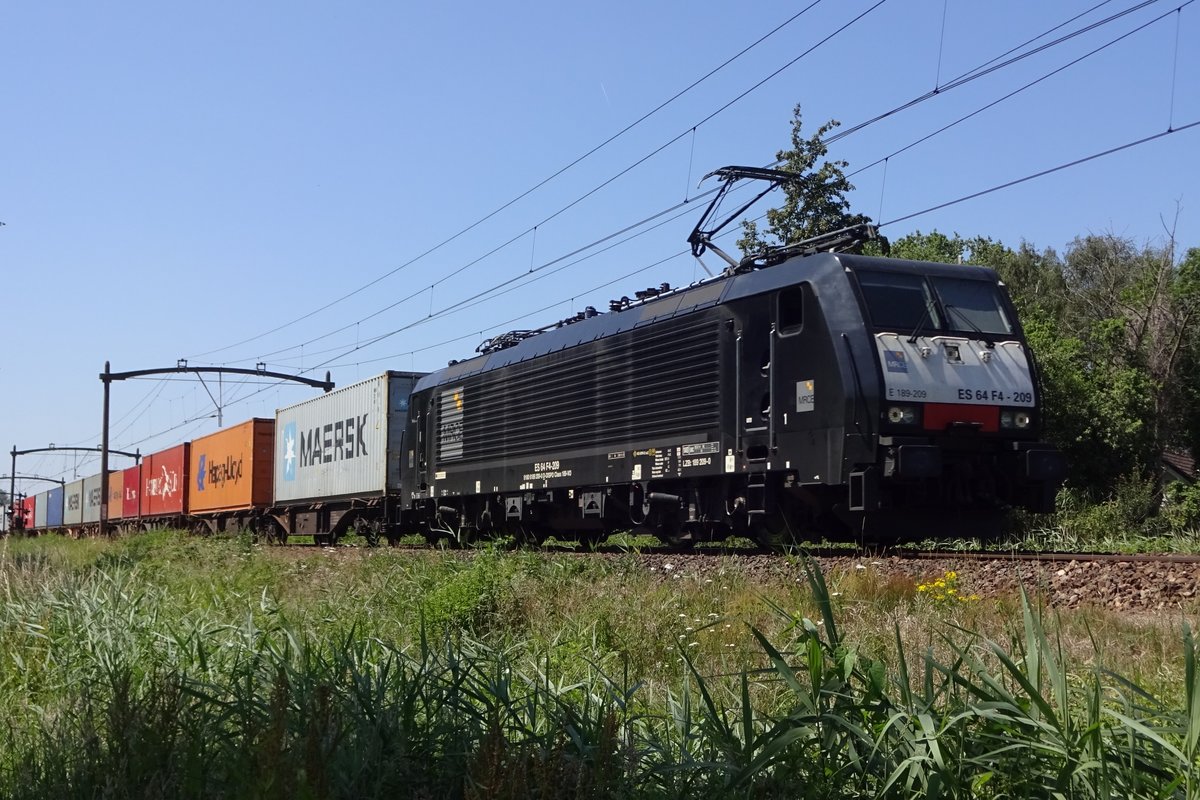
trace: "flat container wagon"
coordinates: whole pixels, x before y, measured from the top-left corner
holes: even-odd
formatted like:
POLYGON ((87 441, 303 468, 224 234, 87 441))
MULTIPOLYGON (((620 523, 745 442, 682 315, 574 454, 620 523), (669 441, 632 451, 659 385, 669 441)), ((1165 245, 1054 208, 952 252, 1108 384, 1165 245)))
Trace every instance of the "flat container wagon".
POLYGON ((119 470, 111 473, 109 477, 108 490, 108 519, 113 520, 122 519, 124 515, 123 508, 124 482, 125 470, 119 470))
POLYGON ((34 530, 44 530, 47 526, 47 508, 49 500, 49 491, 44 491, 36 494, 35 509, 33 523, 34 530))
POLYGON ((181 521, 188 511, 190 443, 185 443, 145 457, 142 462, 141 483, 141 512, 143 517, 161 523, 176 520, 181 521))
POLYGON ((214 532, 225 530, 255 529, 258 519, 271 504, 274 419, 255 418, 238 425, 192 441, 189 461, 191 478, 189 512, 196 522, 214 532))
POLYGON ((391 371, 277 411, 272 515, 282 530, 276 530, 276 534, 307 535, 335 538, 353 528, 368 536, 377 538, 384 530, 391 514, 390 497, 398 497, 404 429, 412 390, 421 373, 391 371))
POLYGON ((120 512, 121 517, 125 520, 127 525, 141 517, 141 506, 140 502, 142 474, 142 468, 140 464, 124 470, 121 485, 122 489, 119 502, 120 512))
POLYGON ((57 487, 52 489, 48 492, 46 502, 47 506, 45 510, 46 516, 46 529, 54 529, 63 526, 64 508, 64 496, 65 492, 64 487, 57 487))
POLYGON ((64 486, 64 504, 61 525, 67 528, 79 528, 83 521, 83 505, 84 483, 83 479, 78 479, 64 486))

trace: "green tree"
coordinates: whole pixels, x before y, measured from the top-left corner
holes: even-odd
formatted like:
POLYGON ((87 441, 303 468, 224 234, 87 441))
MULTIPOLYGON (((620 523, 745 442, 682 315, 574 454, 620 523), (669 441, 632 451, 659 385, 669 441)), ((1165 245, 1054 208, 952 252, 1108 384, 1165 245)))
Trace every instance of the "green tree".
POLYGON ((809 138, 803 138, 801 107, 797 104, 792 115, 791 148, 777 152, 779 168, 800 175, 798 179, 781 184, 786 199, 781 207, 766 211, 767 227, 761 233, 754 221, 743 221, 743 237, 736 243, 745 255, 762 255, 770 246, 786 245, 852 225, 869 222, 870 218, 861 214, 852 214, 846 195, 854 189, 843 171, 849 162, 841 160, 823 160, 827 153, 824 137, 841 123, 830 119, 809 138))
POLYGON ((1052 249, 1040 252, 1024 241, 1016 251, 985 235, 965 238, 956 233, 949 236, 934 230, 928 234, 917 231, 892 242, 891 257, 947 263, 965 263, 991 267, 998 272, 1022 318, 1035 316, 1055 318, 1061 313, 1068 297, 1061 261, 1052 249))
POLYGON ((1121 320, 1101 320, 1082 336, 1065 335, 1057 321, 1041 316, 1023 321, 1029 345, 1037 358, 1041 379, 1043 424, 1044 434, 1062 450, 1070 466, 1068 483, 1098 498, 1111 494, 1126 475, 1146 475, 1158 457, 1153 421, 1154 385, 1144 371, 1128 362, 1124 353, 1122 324, 1121 320))
POLYGON ((970 263, 994 268, 1008 288, 1040 368, 1044 435, 1062 449, 1070 465, 1069 483, 1099 498, 1114 491, 1126 475, 1147 475, 1158 456, 1158 431, 1155 420, 1157 383, 1130 347, 1125 316, 1099 301, 1105 292, 1113 291, 1117 277, 1137 251, 1130 246, 1105 247, 1102 242, 1075 240, 1064 262, 1052 249, 1040 252, 1026 242, 1015 251, 990 238, 917 232, 892 243, 892 256, 947 263, 970 263))
MULTIPOLYGON (((1188 448, 1195 454, 1200 455, 1200 335, 1199 326, 1193 323, 1190 335, 1182 345, 1179 362, 1180 386, 1180 412, 1177 433, 1167 444, 1188 448)), ((1200 248, 1190 248, 1179 267, 1175 290, 1180 305, 1194 314, 1200 306, 1200 248)))
POLYGON ((1162 245, 1136 245, 1130 240, 1109 233, 1078 238, 1068 247, 1062 272, 1072 295, 1062 326, 1071 333, 1086 332, 1101 324, 1112 324, 1117 330, 1111 356, 1120 363, 1142 371, 1152 388, 1152 404, 1147 421, 1158 448, 1170 444, 1196 444, 1194 421, 1200 414, 1196 399, 1199 388, 1195 367, 1200 349, 1200 253, 1194 248, 1177 264, 1173 237, 1162 245))

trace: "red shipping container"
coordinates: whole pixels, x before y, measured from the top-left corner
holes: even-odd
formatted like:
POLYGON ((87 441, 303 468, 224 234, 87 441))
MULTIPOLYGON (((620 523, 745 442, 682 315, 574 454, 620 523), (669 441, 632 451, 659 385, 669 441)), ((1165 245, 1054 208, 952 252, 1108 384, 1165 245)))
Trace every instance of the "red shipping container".
POLYGON ((123 491, 120 504, 122 518, 135 519, 142 515, 139 500, 141 494, 142 476, 142 467, 139 465, 123 470, 123 491))
POLYGON ((28 530, 33 527, 35 518, 36 496, 30 495, 25 498, 22 502, 22 507, 20 512, 24 520, 23 529, 28 530))
POLYGON ((143 517, 151 517, 181 515, 188 512, 189 461, 190 455, 189 443, 185 443, 144 458, 142 468, 141 508, 143 517))

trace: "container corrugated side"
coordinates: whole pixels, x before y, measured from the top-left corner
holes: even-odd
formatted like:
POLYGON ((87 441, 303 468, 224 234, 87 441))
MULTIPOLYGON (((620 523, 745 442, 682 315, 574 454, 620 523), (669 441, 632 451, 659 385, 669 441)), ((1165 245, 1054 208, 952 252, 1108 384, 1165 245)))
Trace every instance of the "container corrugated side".
POLYGON ((34 523, 33 527, 36 529, 43 529, 47 527, 47 511, 49 499, 49 491, 37 493, 36 497, 34 519, 34 523))
POLYGON ((64 496, 65 492, 63 487, 57 487, 50 490, 47 497, 48 506, 46 510, 46 525, 50 528, 55 528, 63 524, 64 501, 64 496))
POLYGON ((34 523, 36 506, 36 495, 31 495, 23 498, 20 512, 23 518, 23 526, 26 530, 32 528, 34 523))
POLYGON ((143 460, 141 492, 142 515, 149 517, 184 515, 188 510, 190 479, 189 465, 190 443, 185 443, 148 456, 143 460))
POLYGON ((389 372, 276 411, 274 502, 279 505, 329 498, 350 497, 374 497, 399 490, 399 449, 412 388, 420 374, 389 372))
POLYGON ((109 493, 108 508, 108 519, 119 519, 123 517, 123 506, 124 470, 119 470, 111 473, 109 477, 108 489, 109 493))
POLYGON ((102 496, 101 475, 98 473, 83 480, 83 513, 82 520, 83 524, 99 522, 102 496))
POLYGON ((82 524, 84 503, 83 492, 83 479, 79 479, 66 485, 64 492, 63 525, 69 526, 82 524))
POLYGON ((142 468, 140 464, 123 470, 122 490, 120 502, 121 516, 126 519, 135 519, 141 516, 140 500, 141 492, 142 468))
POLYGON ((271 501, 274 430, 274 420, 256 418, 241 424, 192 441, 189 461, 191 477, 189 505, 191 514, 239 510, 269 506, 271 501))

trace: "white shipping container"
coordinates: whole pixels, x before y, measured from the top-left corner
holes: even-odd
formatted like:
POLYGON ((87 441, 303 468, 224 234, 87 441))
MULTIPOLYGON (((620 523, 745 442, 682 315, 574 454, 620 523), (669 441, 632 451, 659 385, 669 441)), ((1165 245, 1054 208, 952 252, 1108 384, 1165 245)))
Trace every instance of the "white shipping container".
POLYGON ((102 498, 101 483, 101 475, 98 473, 83 480, 83 511, 82 522, 86 524, 99 522, 102 498))
POLYGON ((277 411, 275 432, 274 501, 277 505, 297 504, 305 501, 355 497, 376 497, 399 491, 399 477, 401 444, 411 390, 421 373, 390 372, 277 411))
POLYGON ((42 529, 47 527, 47 511, 49 503, 49 491, 45 491, 35 495, 35 504, 33 526, 36 529, 42 529))
POLYGON ((63 526, 79 525, 83 522, 84 488, 84 480, 80 479, 67 484, 64 491, 63 526))

